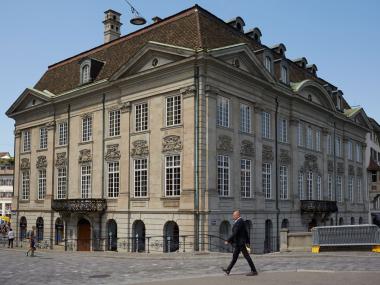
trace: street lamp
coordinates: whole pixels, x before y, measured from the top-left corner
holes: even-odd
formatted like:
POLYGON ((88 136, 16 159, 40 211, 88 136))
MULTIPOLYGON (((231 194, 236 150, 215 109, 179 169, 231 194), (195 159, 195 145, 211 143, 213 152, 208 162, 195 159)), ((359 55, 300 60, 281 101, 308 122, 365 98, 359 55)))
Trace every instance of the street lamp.
POLYGON ((130 20, 130 23, 134 25, 142 25, 146 24, 147 21, 143 18, 137 10, 133 7, 129 1, 125 0, 124 1, 130 6, 131 10, 131 14, 132 13, 134 17, 130 20))

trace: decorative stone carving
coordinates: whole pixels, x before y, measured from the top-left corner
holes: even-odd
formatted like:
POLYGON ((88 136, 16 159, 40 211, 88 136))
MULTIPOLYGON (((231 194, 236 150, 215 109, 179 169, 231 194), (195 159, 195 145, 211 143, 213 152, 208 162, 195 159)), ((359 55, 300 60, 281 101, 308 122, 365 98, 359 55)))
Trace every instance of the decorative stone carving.
POLYGON ((81 115, 81 117, 82 119, 87 118, 92 118, 92 114, 90 113, 85 113, 81 115))
POLYGON ((66 152, 61 152, 63 153, 57 153, 57 156, 55 164, 56 167, 65 167, 67 164, 66 152))
POLYGON ((219 135, 217 145, 217 150, 224 152, 232 152, 233 150, 232 142, 232 138, 226 135, 219 135))
POLYGON ((46 122, 45 126, 48 130, 53 129, 54 129, 55 125, 55 121, 51 121, 47 123, 46 122))
POLYGON ((138 140, 131 143, 133 144, 133 148, 131 151, 131 155, 134 156, 145 156, 149 155, 149 148, 147 144, 147 141, 143 140, 138 140))
POLYGON ((185 98, 187 97, 191 97, 195 95, 195 93, 196 89, 194 85, 193 85, 180 89, 180 91, 181 95, 185 98))
POLYGON ((337 173, 339 174, 343 174, 344 172, 344 164, 342 162, 338 162, 337 165, 337 173))
POLYGON ((22 158, 21 160, 21 164, 20 168, 23 169, 30 169, 30 160, 27 158, 22 158))
POLYGON ((348 169, 348 173, 350 176, 354 176, 355 174, 355 170, 353 165, 349 165, 348 169))
POLYGON ((46 156, 39 156, 37 157, 36 168, 40 169, 41 168, 46 168, 47 166, 47 161, 46 156))
POLYGON ((288 150, 280 149, 280 163, 283 164, 287 165, 291 163, 291 160, 288 150))
POLYGON ((333 161, 329 160, 328 163, 328 172, 333 172, 334 170, 334 168, 333 161))
POLYGON ((318 169, 317 156, 316 156, 312 154, 305 154, 305 158, 304 165, 305 170, 316 172, 318 172, 318 169))
POLYGON ((177 152, 182 150, 182 143, 179 136, 174 135, 170 135, 165 137, 164 137, 162 145, 162 152, 177 152))
POLYGON ((131 107, 131 103, 129 102, 124 102, 120 104, 120 109, 121 113, 131 112, 130 111, 131 107))
POLYGON ((84 150, 80 150, 79 158, 78 162, 82 164, 85 163, 90 163, 92 160, 91 150, 89 149, 82 149, 84 150))
POLYGON ((252 142, 248 140, 243 140, 241 143, 241 154, 247 156, 253 156, 255 155, 255 151, 252 142))
POLYGON ((264 145, 263 144, 262 155, 262 160, 265 161, 272 161, 274 158, 273 150, 272 146, 264 145))
POLYGON ((105 160, 108 161, 112 161, 119 160, 121 156, 120 154, 120 150, 118 149, 119 145, 117 144, 110 144, 112 145, 107 145, 107 150, 105 156, 105 160))
POLYGON ((356 174, 357 172, 357 176, 362 176, 363 175, 363 171, 361 167, 357 167, 356 174))
POLYGON ((16 138, 21 137, 21 130, 17 129, 14 130, 14 135, 16 138))

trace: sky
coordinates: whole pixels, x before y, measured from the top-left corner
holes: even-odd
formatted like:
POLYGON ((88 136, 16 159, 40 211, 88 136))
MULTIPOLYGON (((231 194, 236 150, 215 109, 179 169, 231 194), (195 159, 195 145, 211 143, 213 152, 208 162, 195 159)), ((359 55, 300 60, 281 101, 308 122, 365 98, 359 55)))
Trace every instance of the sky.
MULTIPOLYGON (((151 18, 157 16, 164 18, 197 4, 224 20, 228 20, 240 15, 246 23, 245 29, 259 27, 263 35, 262 42, 269 47, 281 42, 287 47, 286 56, 291 59, 305 56, 309 63, 317 64, 319 76, 341 89, 345 98, 351 106, 361 105, 368 115, 380 121, 380 110, 379 106, 380 92, 378 85, 380 78, 378 70, 380 66, 380 1, 376 0, 264 0, 197 0, 129 0, 142 16, 148 20, 148 24, 152 23, 151 18)), ((122 13, 122 36, 140 28, 130 24, 131 10, 124 0, 0 0, 0 55, 1 59, 0 64, 0 124, 1 128, 0 139, 0 151, 8 151, 13 155, 13 137, 14 121, 6 116, 5 112, 23 91, 28 87, 33 87, 50 65, 64 59, 103 43, 103 12, 110 8, 122 13)))

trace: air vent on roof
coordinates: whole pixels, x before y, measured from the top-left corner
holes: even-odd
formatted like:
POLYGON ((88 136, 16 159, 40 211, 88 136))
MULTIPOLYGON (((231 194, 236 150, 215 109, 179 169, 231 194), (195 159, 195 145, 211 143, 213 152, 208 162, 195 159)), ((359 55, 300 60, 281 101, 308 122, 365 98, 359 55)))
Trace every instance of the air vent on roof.
POLYGON ((243 33, 244 33, 244 29, 243 28, 245 25, 245 23, 243 19, 239 16, 235 18, 228 21, 227 20, 227 24, 231 25, 233 27, 243 33))
POLYGON ((316 76, 317 74, 317 70, 318 70, 316 65, 314 64, 310 64, 306 66, 306 69, 311 73, 316 76))
POLYGON ((277 53, 280 54, 280 55, 285 57, 286 48, 284 44, 280 43, 281 44, 278 44, 270 48, 273 50, 277 53))
POLYGON ((156 16, 152 18, 152 21, 155 23, 162 21, 162 19, 160 17, 156 16))
POLYGON ((292 61, 302 68, 306 68, 306 67, 308 63, 306 58, 304 57, 299 58, 295 59, 292 61))
POLYGON ((246 35, 250 37, 256 41, 260 43, 261 42, 261 38, 262 34, 259 28, 257 27, 254 28, 249 30, 246 34, 246 35))

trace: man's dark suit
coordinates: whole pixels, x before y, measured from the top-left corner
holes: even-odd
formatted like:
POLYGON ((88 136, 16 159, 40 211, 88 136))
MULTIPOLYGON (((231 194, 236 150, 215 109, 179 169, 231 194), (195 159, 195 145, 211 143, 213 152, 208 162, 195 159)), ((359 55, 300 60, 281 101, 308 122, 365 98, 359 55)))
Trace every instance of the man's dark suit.
POLYGON ((234 247, 233 257, 231 262, 227 269, 228 272, 230 272, 237 260, 240 253, 241 252, 247 261, 250 267, 252 272, 256 272, 256 269, 250 256, 246 248, 246 244, 250 244, 250 241, 248 232, 246 228, 246 226, 243 219, 239 217, 235 222, 232 229, 232 234, 228 239, 227 241, 233 245, 234 247))

